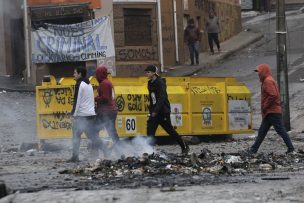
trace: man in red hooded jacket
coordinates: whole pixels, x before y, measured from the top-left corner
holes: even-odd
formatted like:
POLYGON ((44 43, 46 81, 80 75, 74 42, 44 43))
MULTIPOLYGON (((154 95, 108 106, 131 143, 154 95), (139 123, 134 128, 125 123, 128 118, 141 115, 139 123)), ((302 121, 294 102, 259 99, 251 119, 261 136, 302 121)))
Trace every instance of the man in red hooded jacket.
POLYGON ((96 68, 96 77, 99 83, 99 86, 97 90, 97 96, 95 97, 95 101, 97 105, 96 111, 97 117, 97 125, 98 131, 103 127, 105 128, 112 139, 115 144, 119 141, 119 137, 115 126, 115 122, 117 115, 117 109, 114 98, 115 94, 114 93, 114 89, 112 83, 108 80, 107 75, 108 75, 107 68, 103 66, 96 68))
POLYGON ((272 125, 276 131, 283 139, 288 149, 286 153, 290 153, 294 152, 294 148, 292 143, 289 137, 283 124, 282 117, 282 113, 280 97, 278 86, 272 76, 270 68, 268 64, 259 64, 254 72, 257 72, 260 79, 261 85, 261 100, 262 122, 259 129, 257 138, 256 138, 255 142, 250 149, 250 153, 257 153, 257 152, 267 133, 272 125))

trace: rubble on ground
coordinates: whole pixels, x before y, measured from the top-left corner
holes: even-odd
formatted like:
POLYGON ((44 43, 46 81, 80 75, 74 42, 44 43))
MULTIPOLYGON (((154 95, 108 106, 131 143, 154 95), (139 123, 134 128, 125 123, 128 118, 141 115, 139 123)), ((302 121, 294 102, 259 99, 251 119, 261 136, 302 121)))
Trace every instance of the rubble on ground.
POLYGON ((224 153, 218 154, 212 153, 207 149, 203 149, 199 155, 193 153, 186 156, 168 153, 157 153, 149 154, 145 153, 140 157, 125 157, 123 156, 119 159, 114 161, 98 159, 93 163, 88 164, 84 167, 73 169, 66 169, 58 172, 62 174, 73 174, 77 175, 90 176, 91 178, 103 180, 114 178, 130 178, 148 176, 153 177, 165 175, 190 175, 192 176, 205 174, 207 173, 215 175, 242 175, 248 173, 258 172, 293 171, 304 169, 304 160, 303 162, 304 153, 297 153, 296 155, 274 154, 275 153, 265 154, 249 155, 248 153, 244 152, 229 154, 224 153))

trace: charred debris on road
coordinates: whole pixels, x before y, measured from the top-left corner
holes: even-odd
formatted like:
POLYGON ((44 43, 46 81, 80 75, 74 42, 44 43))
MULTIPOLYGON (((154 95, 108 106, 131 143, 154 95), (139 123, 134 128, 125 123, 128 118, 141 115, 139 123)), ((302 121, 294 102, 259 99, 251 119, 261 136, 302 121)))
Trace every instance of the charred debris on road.
POLYGON ((174 179, 179 179, 178 184, 183 185, 193 185, 201 182, 208 177, 215 177, 240 176, 252 173, 285 172, 292 172, 304 169, 304 152, 300 150, 297 154, 293 155, 277 154, 272 153, 268 154, 264 154, 250 155, 245 152, 233 153, 228 154, 224 153, 218 154, 212 153, 207 149, 203 149, 198 156, 194 153, 184 156, 165 152, 149 154, 145 153, 140 157, 126 157, 122 156, 120 159, 112 161, 113 160, 97 159, 94 163, 90 163, 70 169, 65 169, 58 172, 61 174, 68 174, 87 178, 89 180, 96 181, 100 184, 110 185, 113 184, 123 183, 122 187, 129 184, 135 184, 134 187, 139 186, 146 185, 147 180, 150 180, 148 186, 171 186, 174 182, 168 180, 170 176, 174 179), (184 178, 185 182, 181 182, 184 178))

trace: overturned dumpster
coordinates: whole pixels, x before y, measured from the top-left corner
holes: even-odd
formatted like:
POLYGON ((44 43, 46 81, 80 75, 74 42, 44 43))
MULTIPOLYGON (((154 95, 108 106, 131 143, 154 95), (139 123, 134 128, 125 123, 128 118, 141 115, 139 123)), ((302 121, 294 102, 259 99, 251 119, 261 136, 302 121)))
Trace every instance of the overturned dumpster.
MULTIPOLYGON (((242 83, 231 77, 219 77, 215 78, 203 77, 167 77, 166 79, 168 96, 171 103, 171 121, 181 135, 199 135, 222 134, 231 134, 252 133, 252 121, 251 94, 249 89, 242 83)), ((68 138, 72 135, 71 129, 72 125, 71 121, 67 113, 71 111, 73 104, 73 98, 75 81, 71 78, 63 78, 57 81, 54 77, 50 77, 50 80, 43 82, 41 86, 36 86, 36 99, 37 131, 38 138, 42 140, 45 139, 68 138)), ((120 137, 129 137, 146 135, 146 125, 149 101, 146 77, 114 77, 109 79, 113 82, 116 102, 119 111, 116 122, 116 127, 120 137)), ((93 76, 90 79, 96 93, 98 82, 93 76)), ((162 136, 167 135, 160 127, 157 131, 157 136, 162 136)), ((106 135, 106 132, 101 132, 100 135, 106 135)))

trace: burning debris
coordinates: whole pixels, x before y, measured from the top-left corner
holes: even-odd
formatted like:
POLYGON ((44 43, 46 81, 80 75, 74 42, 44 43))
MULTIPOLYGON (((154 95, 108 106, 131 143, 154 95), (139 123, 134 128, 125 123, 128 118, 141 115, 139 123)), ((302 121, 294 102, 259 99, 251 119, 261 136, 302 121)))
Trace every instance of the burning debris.
POLYGON ((198 156, 194 152, 188 156, 185 156, 168 153, 157 153, 149 154, 145 153, 140 157, 127 157, 123 156, 119 159, 114 161, 97 159, 94 164, 89 164, 84 167, 80 167, 76 169, 68 169, 60 171, 61 174, 71 174, 83 176, 88 176, 96 180, 110 181, 112 179, 123 179, 123 180, 136 178, 139 179, 147 177, 178 176, 198 176, 208 173, 215 175, 242 175, 248 173, 257 172, 278 171, 282 170, 287 171, 292 171, 304 169, 303 159, 304 154, 299 153, 296 155, 280 155, 271 153, 267 155, 265 154, 259 154, 255 156, 249 155, 244 152, 231 154, 222 153, 220 154, 214 154, 204 148, 198 156))

